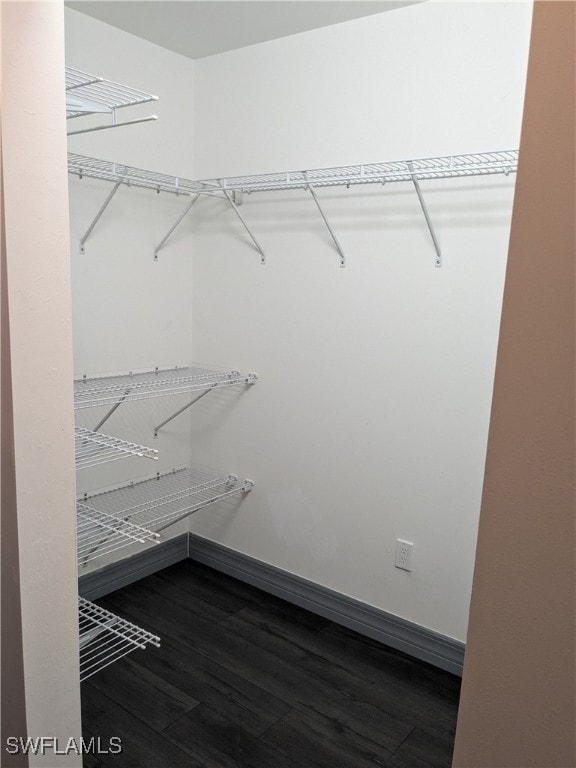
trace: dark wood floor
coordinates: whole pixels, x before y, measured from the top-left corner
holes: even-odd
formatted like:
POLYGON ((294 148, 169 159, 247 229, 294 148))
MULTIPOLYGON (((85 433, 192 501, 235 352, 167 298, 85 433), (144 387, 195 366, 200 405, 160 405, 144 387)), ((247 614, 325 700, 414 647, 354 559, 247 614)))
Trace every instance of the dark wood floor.
POLYGON ((201 565, 186 560, 97 602, 161 636, 162 648, 138 651, 97 674, 82 686, 84 737, 100 736, 103 744, 112 736, 122 737, 122 754, 86 758, 86 768, 377 768, 446 768, 450 767, 459 693, 460 679, 388 648, 201 565))

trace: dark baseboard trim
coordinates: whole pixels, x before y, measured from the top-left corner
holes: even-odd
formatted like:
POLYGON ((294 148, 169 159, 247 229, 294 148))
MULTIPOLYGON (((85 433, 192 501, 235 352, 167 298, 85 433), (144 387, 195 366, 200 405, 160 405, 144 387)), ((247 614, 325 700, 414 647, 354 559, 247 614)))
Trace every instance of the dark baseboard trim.
POLYGON ((188 557, 254 586, 378 641, 388 646, 460 676, 462 672, 465 644, 378 609, 295 575, 193 534, 189 534, 188 557))
POLYGON ((356 600, 278 568, 196 535, 186 533, 81 577, 79 581, 80 594, 87 599, 96 599, 183 560, 188 557, 308 610, 388 646, 460 676, 462 672, 465 644, 356 600))
POLYGON ((182 534, 129 557, 79 577, 79 591, 81 596, 87 599, 96 599, 121 588, 187 558, 188 554, 188 533, 182 534))

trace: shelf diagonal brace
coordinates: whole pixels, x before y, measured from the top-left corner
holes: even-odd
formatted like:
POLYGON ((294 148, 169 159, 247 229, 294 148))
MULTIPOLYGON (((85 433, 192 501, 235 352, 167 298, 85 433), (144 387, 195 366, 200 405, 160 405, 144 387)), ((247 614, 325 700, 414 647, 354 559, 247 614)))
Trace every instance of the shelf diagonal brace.
MULTIPOLYGON (((439 243, 437 239, 433 225, 429 215, 427 207, 420 186, 419 181, 416 175, 412 173, 412 181, 424 216, 433 242, 436 253, 435 266, 438 268, 442 266, 442 255, 439 243)), ((413 172, 413 164, 409 163, 410 171, 413 172)))
POLYGON ((178 522, 186 518, 217 501, 221 501, 231 496, 250 492, 254 486, 254 482, 250 480, 245 480, 240 486, 238 483, 238 477, 235 475, 230 475, 226 483, 227 490, 222 493, 215 499, 208 499, 198 502, 192 506, 192 508, 184 511, 177 516, 162 524, 155 527, 155 531, 159 533, 178 522))
POLYGON ((224 185, 220 179, 219 183, 227 200, 241 222, 261 257, 261 263, 265 265, 266 259, 265 252, 240 212, 237 205, 232 198, 228 189, 224 185))
POLYGON ((345 267, 346 263, 346 257, 343 249, 321 205, 314 188, 308 180, 307 173, 304 171, 304 176, 307 182, 307 189, 309 190, 314 201, 329 232, 332 239, 340 256, 340 267, 345 267))
POLYGON ((211 388, 204 391, 194 398, 188 403, 179 409, 161 423, 154 428, 154 438, 157 438, 159 430, 193 405, 214 389, 211 388))
POLYGON ((80 241, 80 253, 85 254, 85 243, 108 206, 124 180, 123 178, 119 178, 116 182, 113 188, 102 205, 80 241))
POLYGON ((198 200, 201 194, 197 193, 191 200, 179 217, 166 234, 154 249, 154 260, 157 261, 159 252, 163 247, 176 229, 181 223, 198 200))
POLYGON ((102 418, 94 428, 93 431, 98 432, 103 425, 113 414, 121 404, 125 401, 127 397, 130 392, 129 388, 124 394, 108 411, 102 418))

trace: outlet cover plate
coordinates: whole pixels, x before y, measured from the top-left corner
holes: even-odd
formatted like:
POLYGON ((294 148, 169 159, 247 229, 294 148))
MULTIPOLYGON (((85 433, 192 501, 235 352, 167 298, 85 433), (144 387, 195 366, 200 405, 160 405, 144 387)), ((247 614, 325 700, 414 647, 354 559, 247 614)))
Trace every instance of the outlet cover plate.
POLYGON ((400 539, 396 539, 395 562, 395 567, 404 570, 411 572, 413 569, 413 560, 414 544, 415 543, 400 539))

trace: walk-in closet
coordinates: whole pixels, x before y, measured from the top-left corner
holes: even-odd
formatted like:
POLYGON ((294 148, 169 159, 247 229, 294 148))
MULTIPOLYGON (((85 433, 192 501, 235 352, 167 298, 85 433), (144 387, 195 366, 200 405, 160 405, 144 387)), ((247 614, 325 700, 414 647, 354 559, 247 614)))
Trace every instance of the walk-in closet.
MULTIPOLYGON (((69 276, 61 284, 62 310, 52 329, 68 359, 60 364, 45 344, 46 391, 29 417, 62 421, 61 437, 53 455, 54 483, 38 486, 53 508, 62 499, 53 529, 42 519, 32 546, 39 568, 21 595, 52 578, 61 597, 36 607, 59 612, 59 650, 51 660, 64 671, 78 654, 83 739, 100 738, 97 748, 62 753, 62 767, 239 768, 448 768, 452 761, 471 600, 491 420, 503 301, 521 149, 533 2, 236 2, 86 2, 48 3, 26 42, 60 67, 63 76, 44 99, 55 161, 38 173, 55 179, 65 154, 55 99, 65 99, 68 222, 30 208, 38 229, 69 247, 69 276), (41 552, 40 540, 64 552, 58 577, 41 552), (55 400, 58 366, 74 373, 55 400), (71 436, 74 440, 75 511, 65 488, 72 489, 71 436)), ((28 720, 79 737, 77 668, 65 687, 55 686, 52 721, 29 710, 28 720)), ((27 686, 31 644, 18 652, 27 686)), ((28 597, 10 615, 29 622, 28 597)), ((14 417, 15 486, 21 454, 14 417)), ((18 162, 28 175, 34 158, 22 153, 18 162)), ((30 278, 57 281, 59 268, 30 278)), ((12 45, 9 66, 22 54, 12 45)), ((7 179, 18 164, 8 157, 7 179)))

